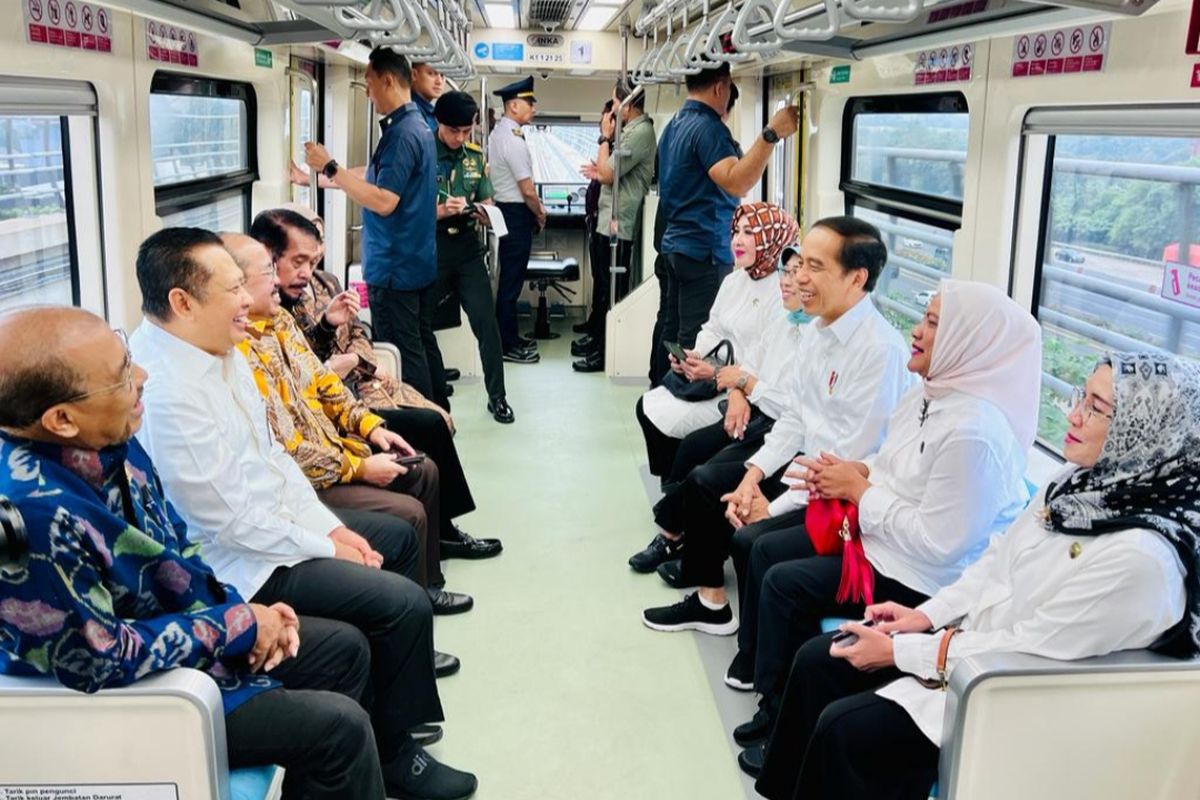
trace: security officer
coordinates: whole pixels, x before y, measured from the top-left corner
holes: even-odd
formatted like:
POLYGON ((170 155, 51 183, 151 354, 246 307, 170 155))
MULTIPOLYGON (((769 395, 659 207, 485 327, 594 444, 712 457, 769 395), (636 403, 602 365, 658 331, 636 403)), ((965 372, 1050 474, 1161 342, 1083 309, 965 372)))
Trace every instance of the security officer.
POLYGON ((441 96, 436 104, 438 196, 437 218, 438 287, 434 296, 440 299, 455 289, 478 344, 488 396, 488 410, 499 423, 512 423, 516 417, 506 400, 502 351, 490 284, 476 227, 477 222, 486 224, 487 217, 482 210, 471 206, 484 202, 490 203, 493 191, 482 149, 468 140, 478 117, 478 104, 469 93, 453 91, 441 96))
POLYGON ((490 136, 488 154, 496 204, 503 214, 509 234, 499 239, 500 276, 497 289, 496 312, 502 343, 504 360, 516 363, 536 363, 539 359, 535 340, 522 338, 517 331, 516 306, 527 270, 534 232, 546 226, 546 211, 534 187, 531 155, 521 127, 532 121, 537 111, 532 76, 503 87, 495 92, 504 102, 504 114, 490 136))

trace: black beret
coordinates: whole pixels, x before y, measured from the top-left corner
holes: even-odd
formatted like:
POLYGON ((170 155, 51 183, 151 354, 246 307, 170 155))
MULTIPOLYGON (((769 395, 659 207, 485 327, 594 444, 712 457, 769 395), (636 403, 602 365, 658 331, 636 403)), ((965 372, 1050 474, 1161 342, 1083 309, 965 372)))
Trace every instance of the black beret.
POLYGON ((478 105, 474 98, 468 93, 456 91, 451 91, 441 95, 435 106, 434 113, 438 122, 453 127, 464 127, 474 124, 478 111, 478 105))

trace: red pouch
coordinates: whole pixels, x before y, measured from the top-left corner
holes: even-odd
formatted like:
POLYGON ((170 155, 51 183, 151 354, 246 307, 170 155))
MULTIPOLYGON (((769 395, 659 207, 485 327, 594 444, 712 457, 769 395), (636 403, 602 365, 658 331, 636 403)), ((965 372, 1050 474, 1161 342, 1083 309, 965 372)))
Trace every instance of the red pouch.
POLYGON ((842 573, 836 597, 837 603, 858 602, 868 605, 873 604, 874 576, 873 569, 866 558, 861 541, 857 506, 850 502, 837 499, 810 498, 805 517, 805 526, 816 553, 822 556, 842 554, 842 573))

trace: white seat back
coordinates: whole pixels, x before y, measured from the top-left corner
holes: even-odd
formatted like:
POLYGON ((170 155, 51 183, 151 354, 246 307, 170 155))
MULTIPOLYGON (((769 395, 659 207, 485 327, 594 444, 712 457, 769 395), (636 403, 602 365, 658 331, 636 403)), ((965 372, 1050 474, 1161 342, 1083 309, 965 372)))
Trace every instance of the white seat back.
POLYGON ((361 309, 358 317, 368 324, 371 324, 371 311, 369 306, 367 288, 363 274, 363 268, 361 263, 350 263, 347 268, 347 289, 358 292, 361 305, 361 309))

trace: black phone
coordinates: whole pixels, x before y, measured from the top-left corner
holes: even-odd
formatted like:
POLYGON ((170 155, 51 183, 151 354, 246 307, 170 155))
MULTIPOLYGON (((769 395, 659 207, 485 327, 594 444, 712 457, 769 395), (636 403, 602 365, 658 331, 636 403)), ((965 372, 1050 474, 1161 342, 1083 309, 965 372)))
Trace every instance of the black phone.
MULTIPOLYGON (((850 631, 840 631, 832 637, 831 642, 836 645, 843 647, 851 646, 860 639, 857 634, 850 631)), ((864 627, 870 628, 875 626, 876 620, 864 620, 858 623, 864 627)))
POLYGON ((674 356, 677 361, 682 362, 687 360, 688 356, 685 350, 679 344, 674 342, 664 341, 663 344, 670 354, 674 356))
POLYGON ((404 466, 412 466, 422 463, 426 457, 424 453, 415 453, 414 455, 408 456, 395 456, 394 459, 395 463, 404 466))

